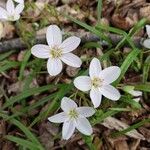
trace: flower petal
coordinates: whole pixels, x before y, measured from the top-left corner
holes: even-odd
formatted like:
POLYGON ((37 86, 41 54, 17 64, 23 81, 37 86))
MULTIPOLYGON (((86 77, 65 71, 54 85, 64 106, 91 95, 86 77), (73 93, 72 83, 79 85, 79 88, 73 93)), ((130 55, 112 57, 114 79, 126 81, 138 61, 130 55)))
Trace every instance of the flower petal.
POLYGON ((101 71, 101 66, 100 62, 97 58, 93 58, 90 64, 89 70, 89 74, 91 78, 98 77, 99 77, 99 75, 101 71))
POLYGON ((9 14, 14 14, 15 10, 15 6, 13 1, 12 0, 8 0, 6 4, 6 8, 9 14))
POLYGON ((102 95, 98 89, 94 88, 92 88, 90 92, 90 97, 94 106, 94 108, 95 108, 99 107, 101 103, 102 95))
POLYGON ((73 121, 68 121, 64 122, 62 130, 62 138, 66 140, 67 140, 71 137, 75 130, 75 125, 73 121))
POLYGON ((38 44, 34 46, 31 48, 31 53, 35 56, 39 58, 49 58, 50 54, 50 50, 49 46, 41 44, 38 44))
POLYGON ((52 122, 57 123, 61 123, 68 119, 68 118, 65 112, 61 112, 61 113, 55 115, 48 118, 49 121, 52 122))
POLYGON ((0 7, 0 19, 7 19, 7 15, 8 17, 7 12, 4 8, 0 7))
POLYGON ((57 75, 61 72, 63 67, 62 63, 60 59, 53 59, 49 58, 47 63, 47 67, 48 73, 52 76, 56 76, 57 75))
POLYGON ((75 125, 78 130, 82 133, 86 135, 91 135, 93 131, 92 132, 92 127, 89 122, 86 118, 82 117, 83 118, 78 118, 75 125))
POLYGON ((24 0, 13 0, 18 3, 24 4, 24 0))
POLYGON ((61 107, 64 112, 67 112, 71 110, 69 109, 73 109, 77 108, 77 104, 71 99, 66 97, 64 97, 61 102, 61 107))
POLYGON ((143 45, 144 47, 150 49, 150 39, 146 39, 145 41, 144 39, 143 45))
POLYGON ((142 96, 142 92, 140 91, 132 90, 127 93, 129 93, 134 96, 136 96, 134 97, 142 96))
POLYGON ((111 100, 115 100, 113 101, 119 100, 119 99, 121 96, 118 90, 112 86, 110 85, 105 85, 100 88, 99 89, 102 94, 103 95, 107 98, 111 100))
POLYGON ((149 38, 150 38, 150 25, 146 25, 146 31, 149 38))
POLYGON ((23 11, 24 7, 24 4, 18 4, 15 9, 15 13, 18 14, 19 14, 23 11))
POLYGON ((50 47, 57 46, 59 46, 62 42, 62 34, 59 27, 56 25, 50 25, 47 30, 46 37, 48 44, 50 47))
POLYGON ((79 107, 76 109, 79 114, 84 117, 88 117, 92 116, 95 112, 95 110, 91 107, 79 107))
POLYGON ((72 51, 76 49, 79 45, 81 41, 81 39, 75 36, 72 36, 70 37, 63 41, 63 42, 60 46, 60 47, 63 51, 63 53, 67 53, 72 51))
POLYGON ((80 76, 76 78, 75 77, 74 83, 75 87, 80 90, 83 91, 89 91, 91 89, 92 85, 90 77, 86 76, 80 76))
POLYGON ((71 53, 65 53, 67 54, 63 54, 61 58, 62 61, 66 64, 73 67, 77 67, 77 68, 81 66, 82 62, 81 59, 77 56, 71 53))
POLYGON ((116 80, 120 75, 121 71, 122 70, 118 67, 116 66, 113 66, 109 67, 105 69, 100 72, 99 77, 104 80, 104 84, 109 84, 116 80))

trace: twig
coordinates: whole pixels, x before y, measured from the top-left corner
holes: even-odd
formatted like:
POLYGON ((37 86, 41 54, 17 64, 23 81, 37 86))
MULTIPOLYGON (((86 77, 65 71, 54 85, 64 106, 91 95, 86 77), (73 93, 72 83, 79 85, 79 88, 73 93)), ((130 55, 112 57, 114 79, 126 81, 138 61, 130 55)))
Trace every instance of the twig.
MULTIPOLYGON (((28 47, 27 46, 24 42, 23 42, 21 38, 15 38, 17 39, 13 39, 5 41, 0 42, 0 53, 12 50, 23 50, 28 47)), ((71 33, 72 35, 76 35, 82 39, 82 43, 89 42, 97 42, 99 41, 102 46, 108 45, 107 44, 107 43, 103 41, 101 41, 101 39, 99 37, 88 32, 87 32, 83 35, 79 35, 72 32, 71 33)), ((108 34, 108 36, 111 40, 114 45, 115 45, 120 42, 123 37, 119 35, 113 34, 108 34)), ((46 39, 45 35, 37 35, 36 38, 36 44, 46 44, 46 39)), ((134 45, 138 47, 142 47, 141 42, 141 37, 134 37, 133 39, 134 45)))

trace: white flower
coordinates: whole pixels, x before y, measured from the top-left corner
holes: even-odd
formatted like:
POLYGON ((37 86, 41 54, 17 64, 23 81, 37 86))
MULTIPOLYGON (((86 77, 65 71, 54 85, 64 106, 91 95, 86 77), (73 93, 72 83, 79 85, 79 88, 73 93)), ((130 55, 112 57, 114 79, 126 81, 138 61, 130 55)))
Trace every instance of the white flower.
POLYGON ((148 37, 148 39, 144 40, 143 44, 145 48, 150 48, 150 25, 146 25, 146 30, 148 37))
POLYGON ((47 66, 48 71, 51 76, 54 76, 58 74, 62 71, 63 66, 62 61, 66 64, 73 67, 80 67, 82 63, 80 58, 70 52, 77 48, 79 46, 81 39, 75 36, 72 36, 68 38, 62 42, 62 35, 60 30, 58 26, 54 25, 50 25, 47 30, 46 36, 48 44, 48 45, 39 44, 32 47, 31 52, 33 55, 39 58, 48 59, 47 66))
POLYGON ((47 119, 51 122, 57 123, 61 123, 63 122, 62 134, 62 138, 67 140, 71 137, 75 130, 76 127, 81 133, 82 133, 86 135, 91 135, 93 131, 92 132, 92 128, 89 122, 86 118, 92 116, 95 112, 95 110, 93 108, 89 107, 77 107, 76 103, 72 100, 66 97, 64 97, 61 102, 61 109, 65 112, 62 112, 53 116, 52 116, 47 119))
POLYGON ((8 0, 6 4, 6 11, 4 8, 0 7, 0 19, 6 21, 15 21, 19 19, 20 17, 20 15, 24 8, 24 4, 20 4, 22 3, 18 4, 15 8, 15 5, 13 1, 12 0, 8 0))
POLYGON ((74 83, 75 87, 82 91, 89 91, 90 89, 90 97, 95 108, 96 108, 100 105, 102 97, 102 95, 109 99, 116 101, 117 100, 120 98, 120 94, 118 90, 111 85, 109 84, 116 80, 119 76, 121 72, 120 68, 116 66, 109 67, 103 70, 101 69, 101 65, 99 60, 97 58, 93 58, 93 59, 90 64, 89 71, 90 78, 89 76, 83 76, 77 77, 74 81, 74 83))
POLYGON ((133 86, 125 86, 123 89, 124 91, 130 94, 135 97, 142 96, 142 92, 137 90, 134 90, 135 87, 133 86))

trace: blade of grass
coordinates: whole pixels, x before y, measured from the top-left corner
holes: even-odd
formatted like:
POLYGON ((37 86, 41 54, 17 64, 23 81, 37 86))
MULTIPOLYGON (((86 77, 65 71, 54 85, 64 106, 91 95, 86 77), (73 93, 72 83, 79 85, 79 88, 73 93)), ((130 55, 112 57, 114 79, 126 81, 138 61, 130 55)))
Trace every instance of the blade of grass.
POLYGON ((29 50, 27 50, 25 54, 22 62, 21 63, 20 69, 19 72, 19 80, 22 80, 24 75, 24 71, 29 59, 31 55, 31 51, 29 50))
POLYGON ((147 84, 138 84, 133 86, 135 86, 135 90, 138 90, 146 92, 150 92, 150 83, 145 83, 147 84))
POLYGON ((10 98, 9 101, 5 102, 2 108, 3 109, 4 109, 14 104, 14 103, 19 102, 23 99, 38 93, 41 93, 48 90, 52 88, 58 87, 61 85, 58 84, 56 85, 48 85, 36 88, 31 88, 26 90, 22 93, 10 98))
POLYGON ((102 0, 98 0, 97 11, 98 24, 99 22, 100 24, 102 10, 102 0))
POLYGON ((119 84, 121 80, 124 76, 128 69, 132 63, 136 58, 140 52, 139 50, 135 49, 136 50, 132 50, 128 55, 122 64, 120 68, 121 68, 121 75, 119 77, 113 84, 115 86, 119 84))
POLYGON ((34 143, 30 142, 27 140, 25 140, 21 138, 10 135, 6 135, 8 136, 5 136, 5 140, 6 139, 10 141, 14 142, 19 145, 23 145, 22 146, 27 148, 31 150, 45 150, 43 148, 37 147, 39 146, 34 143))
MULTIPOLYGON (((9 122, 16 126, 26 135, 29 140, 36 144, 41 145, 37 138, 31 133, 29 129, 22 124, 22 123, 15 119, 11 119, 10 121, 9 119, 9 122)), ((4 120, 8 120, 9 118, 9 116, 5 114, 0 113, 0 115, 4 120)))

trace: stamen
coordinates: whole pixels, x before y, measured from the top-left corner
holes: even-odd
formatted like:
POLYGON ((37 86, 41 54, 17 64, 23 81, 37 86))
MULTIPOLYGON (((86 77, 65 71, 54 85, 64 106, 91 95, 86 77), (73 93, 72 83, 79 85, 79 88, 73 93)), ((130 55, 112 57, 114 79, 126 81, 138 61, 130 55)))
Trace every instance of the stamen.
POLYGON ((68 116, 69 114, 70 119, 77 119, 78 118, 78 114, 76 110, 74 109, 72 109, 70 110, 68 116))
POLYGON ((94 86, 96 88, 101 87, 103 82, 103 80, 99 78, 95 77, 92 81, 92 86, 94 86))
POLYGON ((58 58, 62 56, 62 50, 56 47, 55 47, 50 50, 50 54, 51 58, 58 58))

